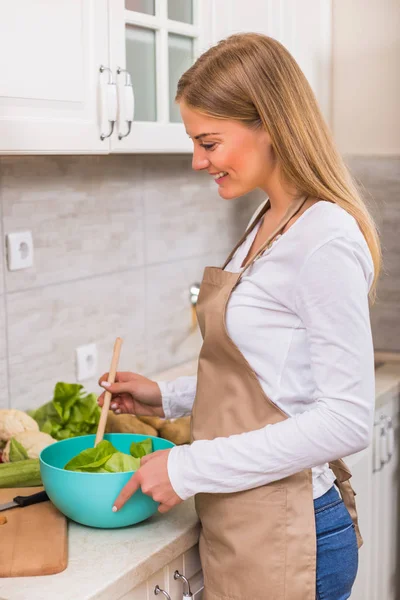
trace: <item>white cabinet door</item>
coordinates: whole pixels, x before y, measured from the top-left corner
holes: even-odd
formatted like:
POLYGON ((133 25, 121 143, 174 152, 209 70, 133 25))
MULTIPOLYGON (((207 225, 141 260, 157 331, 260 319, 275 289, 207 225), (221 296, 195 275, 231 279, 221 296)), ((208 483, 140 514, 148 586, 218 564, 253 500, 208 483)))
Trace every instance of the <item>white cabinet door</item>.
POLYGON ((107 15, 107 0, 0 0, 0 154, 24 153, 100 153, 109 151, 109 140, 101 141, 102 126, 106 132, 109 125, 106 116, 100 117, 100 94, 102 83, 107 81, 107 74, 100 75, 99 66, 108 64, 107 15))
POLYGON ((289 0, 282 0, 280 8, 280 20, 283 24, 279 39, 291 53, 294 57, 305 75, 313 90, 325 119, 329 124, 331 117, 332 52, 331 50, 332 38, 332 0, 289 0))
POLYGON ((140 0, 109 0, 110 61, 113 71, 116 75, 119 94, 119 109, 117 131, 111 138, 111 152, 131 152, 146 153, 169 152, 191 152, 193 147, 181 121, 178 108, 174 101, 178 79, 211 44, 211 0, 140 0))
POLYGON ((331 108, 330 104, 331 86, 331 29, 332 25, 331 10, 331 0, 257 0, 248 0, 244 2, 234 0, 231 4, 231 11, 226 11, 226 0, 214 0, 213 11, 213 21, 214 43, 234 33, 246 32, 251 31, 271 36, 281 42, 295 58, 308 80, 316 96, 325 118, 329 123, 331 108))

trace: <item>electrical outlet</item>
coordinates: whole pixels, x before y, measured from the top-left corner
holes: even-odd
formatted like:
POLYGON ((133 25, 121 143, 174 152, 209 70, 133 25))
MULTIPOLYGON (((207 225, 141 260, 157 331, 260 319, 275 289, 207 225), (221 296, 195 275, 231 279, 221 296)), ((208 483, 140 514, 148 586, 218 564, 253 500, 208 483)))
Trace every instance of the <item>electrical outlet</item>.
POLYGON ((93 377, 97 375, 97 347, 94 343, 92 344, 84 345, 76 348, 76 376, 78 381, 82 381, 93 377))
POLYGON ((19 232, 7 234, 6 238, 7 246, 7 253, 8 269, 11 271, 27 268, 33 266, 33 241, 31 231, 26 231, 24 232, 19 232))

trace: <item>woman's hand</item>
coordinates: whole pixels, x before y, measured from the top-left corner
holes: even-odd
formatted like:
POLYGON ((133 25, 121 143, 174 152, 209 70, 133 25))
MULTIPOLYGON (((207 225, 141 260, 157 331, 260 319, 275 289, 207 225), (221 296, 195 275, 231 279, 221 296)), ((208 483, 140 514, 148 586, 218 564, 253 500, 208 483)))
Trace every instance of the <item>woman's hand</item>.
MULTIPOLYGON (((99 380, 99 385, 110 391, 112 395, 110 407, 116 414, 127 413, 142 416, 156 416, 164 418, 165 416, 162 405, 161 391, 157 383, 139 374, 128 372, 116 372, 115 383, 108 385, 108 372, 101 376, 99 380)), ((103 406, 105 391, 98 398, 98 406, 103 406)))
POLYGON ((120 509, 137 490, 141 487, 142 492, 152 497, 153 500, 160 503, 158 510, 161 513, 165 513, 183 501, 175 492, 169 479, 167 465, 169 453, 172 449, 156 451, 141 458, 141 465, 121 491, 114 504, 113 509, 114 512, 120 509))

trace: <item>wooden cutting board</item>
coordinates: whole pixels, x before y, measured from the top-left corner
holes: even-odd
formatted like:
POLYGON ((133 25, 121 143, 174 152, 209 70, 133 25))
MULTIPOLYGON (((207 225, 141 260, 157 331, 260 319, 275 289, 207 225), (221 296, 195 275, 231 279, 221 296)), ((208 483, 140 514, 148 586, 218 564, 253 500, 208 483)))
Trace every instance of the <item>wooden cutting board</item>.
MULTIPOLYGON (((13 577, 55 574, 64 570, 67 565, 67 520, 49 500, 38 504, 10 509, 0 512, 0 516, 7 516, 7 522, 0 526, 0 577, 13 577)), ((44 487, 27 487, 25 488, 12 488, 0 489, 0 504, 8 502, 18 495, 28 495, 42 491, 44 487)))

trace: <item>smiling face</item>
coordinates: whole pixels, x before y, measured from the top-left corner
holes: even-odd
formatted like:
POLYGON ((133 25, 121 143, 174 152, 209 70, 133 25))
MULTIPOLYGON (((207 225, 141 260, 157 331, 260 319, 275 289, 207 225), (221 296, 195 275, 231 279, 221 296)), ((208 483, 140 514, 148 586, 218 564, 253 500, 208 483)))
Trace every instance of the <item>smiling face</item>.
POLYGON ((220 196, 225 199, 237 198, 257 188, 266 189, 276 164, 270 138, 264 128, 252 129, 238 121, 213 118, 190 108, 181 100, 180 105, 181 114, 187 132, 193 141, 194 145, 192 167, 196 170, 205 170, 214 178, 218 186, 220 196))

